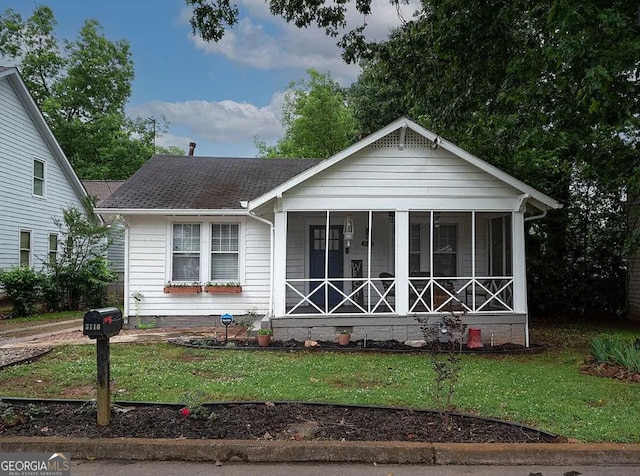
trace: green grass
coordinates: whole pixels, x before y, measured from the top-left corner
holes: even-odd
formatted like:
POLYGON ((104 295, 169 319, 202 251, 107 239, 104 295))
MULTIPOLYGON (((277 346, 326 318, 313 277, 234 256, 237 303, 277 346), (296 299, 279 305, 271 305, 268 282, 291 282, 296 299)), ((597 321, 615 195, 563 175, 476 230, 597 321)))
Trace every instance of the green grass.
POLYGON ((0 320, 0 331, 10 329, 17 327, 27 327, 31 325, 43 324, 49 322, 53 322, 61 320, 66 320, 80 318, 85 314, 81 311, 64 311, 62 312, 38 314, 27 317, 20 317, 0 320))
MULTIPOLYGON (((181 348, 165 344, 111 344, 111 370, 114 400, 180 402, 186 392, 195 389, 202 393, 206 401, 241 400, 287 400, 405 406, 419 408, 434 408, 432 394, 433 376, 427 355, 290 352, 249 352, 226 350, 213 351, 181 348)), ((632 415, 640 415, 640 385, 579 374, 579 368, 586 353, 580 346, 535 355, 499 357, 464 356, 461 377, 454 400, 458 410, 523 423, 565 436, 585 441, 640 442, 640 429, 632 415)), ((58 348, 33 364, 10 367, 0 372, 0 395, 48 398, 95 398, 96 363, 94 346, 68 346, 58 348)))

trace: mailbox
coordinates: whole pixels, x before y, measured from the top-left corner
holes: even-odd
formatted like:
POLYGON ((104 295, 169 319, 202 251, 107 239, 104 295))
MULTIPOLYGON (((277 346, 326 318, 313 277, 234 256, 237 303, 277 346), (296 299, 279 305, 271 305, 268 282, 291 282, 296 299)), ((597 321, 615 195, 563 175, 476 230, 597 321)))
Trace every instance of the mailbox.
POLYGON ((85 313, 83 320, 83 334, 92 339, 103 337, 111 337, 119 334, 123 324, 122 315, 121 311, 115 307, 109 307, 107 308, 93 309, 85 313))

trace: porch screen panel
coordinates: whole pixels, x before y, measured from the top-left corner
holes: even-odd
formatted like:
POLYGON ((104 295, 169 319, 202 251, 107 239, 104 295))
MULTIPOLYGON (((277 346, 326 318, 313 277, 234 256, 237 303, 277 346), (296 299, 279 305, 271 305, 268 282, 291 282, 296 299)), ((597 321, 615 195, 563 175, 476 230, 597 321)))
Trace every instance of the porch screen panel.
POLYGON ((512 273, 512 265, 511 250, 512 246, 511 233, 511 216, 507 216, 492 219, 490 225, 490 264, 489 275, 494 276, 510 276, 512 273))
POLYGON ((433 254, 434 264, 434 276, 444 276, 453 277, 457 275, 458 230, 457 224, 441 224, 438 226, 434 227, 434 250, 433 254))
POLYGON ((239 281, 239 224, 212 224, 211 241, 211 281, 239 281))
POLYGON ((172 259, 172 280, 182 282, 195 282, 200 280, 200 224, 173 224, 173 230, 172 259))
POLYGON ((417 224, 410 224, 410 235, 409 258, 409 270, 411 276, 421 271, 421 225, 417 224))

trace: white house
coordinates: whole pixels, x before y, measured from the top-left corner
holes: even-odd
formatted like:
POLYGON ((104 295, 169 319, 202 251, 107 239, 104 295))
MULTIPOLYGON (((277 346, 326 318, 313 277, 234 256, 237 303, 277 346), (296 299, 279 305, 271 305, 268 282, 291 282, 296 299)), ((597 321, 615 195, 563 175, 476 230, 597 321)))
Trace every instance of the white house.
POLYGON ((45 262, 58 252, 59 230, 53 219, 62 219, 62 209, 74 206, 82 210, 82 200, 86 193, 82 185, 46 123, 41 113, 27 89, 16 68, 0 67, 0 163, 2 171, 0 175, 0 269, 4 270, 16 265, 27 265, 40 270, 45 262))
POLYGON ((265 316, 261 324, 271 326, 277 339, 331 338, 342 328, 353 330, 354 337, 407 339, 421 336, 416 316, 438 319, 451 310, 464 313, 466 323, 481 329, 483 341, 528 343, 524 221, 543 217, 551 209, 562 207, 556 201, 441 138, 407 118, 401 118, 327 160, 206 158, 155 156, 104 202, 98 213, 121 215, 126 224, 125 314, 147 316, 198 316, 247 313, 253 310, 265 316), (207 282, 242 285, 239 294, 224 294, 203 291, 207 282), (165 288, 167 283, 196 284, 189 294, 174 294, 187 289, 165 288))

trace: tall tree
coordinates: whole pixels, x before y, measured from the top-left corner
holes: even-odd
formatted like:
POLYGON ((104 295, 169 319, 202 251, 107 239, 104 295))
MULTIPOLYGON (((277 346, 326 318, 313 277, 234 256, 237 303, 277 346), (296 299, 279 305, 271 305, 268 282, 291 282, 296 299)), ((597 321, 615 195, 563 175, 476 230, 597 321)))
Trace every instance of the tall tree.
POLYGON ((39 5, 28 19, 24 20, 20 15, 9 9, 0 16, 0 54, 13 59, 20 66, 21 74, 38 105, 47 119, 55 136, 81 178, 90 179, 125 179, 137 170, 153 153, 153 119, 128 119, 123 111, 130 95, 134 71, 128 42, 121 40, 113 42, 106 38, 99 23, 94 20, 86 20, 75 41, 64 41, 61 46, 54 33, 56 23, 52 9, 39 5))
MULTIPOLYGON (((375 128, 405 112, 436 132, 564 202, 566 208, 528 226, 531 299, 533 306, 546 311, 619 311, 624 300, 624 250, 630 252, 640 244, 640 236, 627 229, 631 206, 640 193, 640 164, 639 147, 640 35, 637 19, 637 3, 626 0, 489 0, 477 3, 460 0, 423 0, 414 20, 399 28, 388 40, 378 45, 365 42, 363 26, 347 32, 340 41, 347 61, 368 60, 365 71, 349 97, 360 126, 375 128)), ((364 15, 371 12, 371 0, 333 2, 305 0, 268 0, 271 12, 302 28, 314 24, 336 37, 345 25, 348 4, 364 15)), ((225 29, 237 21, 238 10, 227 0, 185 0, 195 7, 192 28, 206 40, 220 40, 225 29)), ((405 0, 390 0, 397 6, 405 0)))
POLYGON ((310 79, 291 83, 287 91, 282 111, 282 124, 285 129, 285 136, 274 146, 267 146, 264 142, 256 141, 259 157, 315 158, 328 158, 353 142, 356 130, 355 121, 345 101, 342 89, 328 74, 321 74, 312 68, 306 71, 310 79))
MULTIPOLYGON (((534 309, 559 312, 620 311, 624 301, 624 247, 627 218, 624 199, 638 187, 638 111, 640 31, 636 22, 635 7, 626 2, 593 0, 577 3, 566 0, 510 1, 466 2, 462 0, 433 0, 423 3, 423 15, 394 32, 390 39, 372 49, 374 55, 352 91, 351 104, 362 106, 354 110, 360 124, 387 120, 370 105, 368 91, 377 91, 379 104, 390 104, 390 93, 396 97, 395 105, 429 128, 566 203, 565 209, 551 214, 544 221, 530 222, 528 233, 530 298, 534 309)), ((379 108, 384 116, 389 108, 379 108)))

